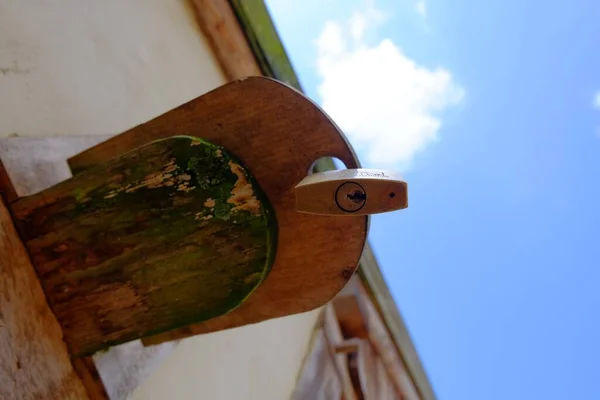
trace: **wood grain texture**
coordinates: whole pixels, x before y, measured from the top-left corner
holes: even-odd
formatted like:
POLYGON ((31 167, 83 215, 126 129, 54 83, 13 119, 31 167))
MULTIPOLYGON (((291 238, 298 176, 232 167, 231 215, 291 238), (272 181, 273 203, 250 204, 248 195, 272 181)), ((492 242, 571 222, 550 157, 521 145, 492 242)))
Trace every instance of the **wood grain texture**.
POLYGON ((398 396, 386 370, 385 366, 380 358, 376 358, 376 364, 375 371, 376 375, 378 394, 377 400, 400 400, 402 399, 398 396))
POLYGON ((227 79, 232 80, 253 76, 258 76, 262 74, 246 38, 228 1, 224 0, 190 0, 195 11, 196 17, 202 32, 207 39, 227 79))
POLYGON ((275 27, 268 9, 263 0, 228 0, 246 37, 248 43, 264 76, 272 77, 293 87, 302 92, 301 85, 275 27))
POLYGON ((23 198, 11 204, 11 208, 53 310, 62 326, 69 351, 76 356, 87 355, 109 346, 223 315, 242 303, 265 277, 273 261, 276 237, 274 214, 260 190, 244 167, 224 149, 196 138, 179 136, 156 141, 88 170, 37 194, 23 198))
POLYGON ((81 380, 88 394, 90 400, 111 400, 100 377, 93 359, 90 355, 85 357, 75 358, 72 359, 72 364, 81 380))
POLYGON ((368 295, 363 285, 356 279, 352 281, 356 291, 356 297, 358 300, 368 328, 369 339, 374 349, 377 353, 388 373, 390 379, 394 386, 399 397, 405 400, 419 400, 421 399, 411 378, 407 372, 406 368, 398 352, 398 350, 387 328, 368 295))
POLYGON ((353 339, 344 340, 340 342, 341 343, 335 345, 335 352, 338 353, 353 353, 358 351, 359 346, 361 342, 361 340, 356 338, 351 338, 353 339))
MULTIPOLYGON (((356 355, 356 367, 357 373, 352 375, 358 377, 358 386, 360 387, 361 399, 368 400, 382 400, 378 395, 378 390, 379 388, 375 379, 377 364, 377 358, 369 342, 367 341, 363 341, 356 355)), ((350 367, 352 370, 352 365, 350 367)))
POLYGON ((2 200, 0 199, 0 369, 0 399, 7 400, 45 399, 52 400, 75 399, 79 400, 88 398, 85 388, 73 368, 65 345, 63 341, 60 327, 49 308, 26 251, 15 230, 10 216, 2 200))
POLYGON ((355 271, 365 243, 368 226, 368 216, 338 217, 298 213, 295 209, 294 186, 305 177, 315 160, 327 156, 339 158, 349 169, 358 167, 353 151, 334 123, 313 103, 300 93, 281 83, 265 78, 254 77, 230 83, 78 155, 69 160, 72 170, 76 173, 157 139, 179 134, 196 136, 222 146, 238 157, 254 176, 269 199, 276 213, 278 226, 278 243, 274 265, 269 275, 244 304, 226 315, 146 340, 148 344, 231 328, 287 315, 308 311, 323 305, 333 298, 342 288, 355 271))
POLYGON ((363 341, 356 355, 356 372, 352 375, 357 377, 361 393, 361 398, 365 400, 401 400, 405 397, 399 397, 389 377, 388 372, 379 356, 378 358, 372 346, 368 341, 363 341))
POLYGON ((0 194, 4 199, 5 201, 10 202, 16 200, 18 197, 17 193, 13 185, 9 174, 1 159, 0 162, 0 194))
POLYGON ((368 339, 368 329, 363 315, 361 311, 358 299, 353 295, 346 295, 342 293, 332 300, 332 305, 338 320, 342 332, 345 338, 349 338, 368 339))
POLYGON ((347 354, 337 351, 338 346, 345 342, 335 315, 335 312, 330 304, 325 307, 323 314, 323 329, 327 342, 328 348, 334 360, 342 386, 344 397, 345 400, 356 400, 357 398, 348 369, 348 358, 347 354))
MULTIPOLYGON (((422 400, 435 400, 436 396, 425 372, 408 330, 400 314, 399 308, 394 301, 370 246, 366 245, 361 258, 361 267, 358 274, 352 279, 361 281, 363 286, 371 299, 377 312, 387 329, 405 367, 412 383, 422 400)), ((355 289, 355 285, 347 285, 347 289, 355 289)))
MULTIPOLYGON (((0 139, 0 158, 14 187, 7 188, 15 192, 14 200, 19 196, 30 195, 70 178, 71 174, 65 160, 70 156, 110 138, 106 136, 70 136, 66 137, 13 137, 0 139)), ((134 373, 149 366, 154 359, 144 359, 128 352, 126 356, 122 356, 125 345, 121 345, 96 355, 101 361, 98 369, 92 356, 70 359, 86 390, 90 400, 122 399, 127 396, 116 392, 115 387, 125 380, 135 385, 141 379, 134 373), (125 362, 135 363, 137 368, 124 368, 125 362), (108 380, 101 377, 101 372, 106 377, 109 373, 108 380)), ((139 345, 137 349, 141 352, 154 354, 165 347, 169 348, 173 347, 170 342, 160 346, 155 346, 150 350, 139 345)), ((4 190, 7 187, 3 183, 0 189, 4 190)))

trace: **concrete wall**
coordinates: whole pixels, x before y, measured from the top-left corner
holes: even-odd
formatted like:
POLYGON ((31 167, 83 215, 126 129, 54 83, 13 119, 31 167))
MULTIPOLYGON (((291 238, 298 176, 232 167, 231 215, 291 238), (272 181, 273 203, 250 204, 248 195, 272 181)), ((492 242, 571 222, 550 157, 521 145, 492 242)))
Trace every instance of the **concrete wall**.
POLYGON ((149 400, 170 399, 185 400, 200 399, 223 400, 237 399, 252 400, 283 400, 291 398, 305 356, 309 348, 310 341, 318 315, 318 310, 221 332, 189 338, 181 342, 154 373, 138 387, 131 398, 133 400, 149 400))
MULTIPOLYGON (((68 177, 65 159, 87 147, 156 116, 225 83, 224 77, 197 25, 190 4, 181 0, 18 0, 0 0, 0 155, 22 195, 39 190, 68 177)), ((146 348, 138 341, 116 347, 94 357, 112 399, 230 399, 283 399, 290 398, 318 313, 313 312, 228 331, 195 337, 178 343, 146 348)))
POLYGON ((0 0, 0 136, 16 135, 25 136, 60 135, 115 134, 154 117, 224 83, 225 79, 200 32, 188 1, 178 0, 107 0, 103 1, 81 0, 0 0))

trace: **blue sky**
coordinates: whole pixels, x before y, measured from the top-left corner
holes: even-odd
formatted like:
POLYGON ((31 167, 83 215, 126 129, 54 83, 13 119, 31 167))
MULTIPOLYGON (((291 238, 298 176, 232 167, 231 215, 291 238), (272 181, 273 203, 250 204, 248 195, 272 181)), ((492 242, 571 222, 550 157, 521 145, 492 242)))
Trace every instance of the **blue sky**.
POLYGON ((350 138, 364 166, 399 169, 409 184, 409 210, 372 217, 370 240, 438 397, 443 400, 530 399, 600 399, 600 180, 600 97, 595 97, 600 87, 600 1, 466 1, 268 0, 269 8, 306 93, 322 105, 350 138))

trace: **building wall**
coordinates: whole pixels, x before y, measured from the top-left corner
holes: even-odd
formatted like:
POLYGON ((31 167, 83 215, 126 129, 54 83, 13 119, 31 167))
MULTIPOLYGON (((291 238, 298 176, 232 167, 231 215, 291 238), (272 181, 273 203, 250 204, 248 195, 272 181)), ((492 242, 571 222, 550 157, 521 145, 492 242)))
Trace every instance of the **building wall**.
POLYGON ((79 0, 50 1, 46 0, 0 0, 0 125, 0 136, 18 135, 22 136, 115 134, 154 117, 224 83, 225 79, 200 32, 188 1, 178 0, 109 0, 105 1, 79 0))
POLYGON ((157 370, 136 389, 130 400, 153 400, 170 399, 185 400, 200 399, 223 400, 235 399, 254 400, 283 400, 291 398, 305 357, 308 350, 319 310, 278 319, 212 334, 193 337, 183 340, 157 370))
MULTIPOLYGON (((21 195, 39 190, 68 177, 66 158, 106 138, 152 118, 225 83, 225 79, 198 27, 190 5, 184 0, 108 0, 104 1, 80 0, 0 0, 0 154, 21 195)), ((94 357, 112 400, 130 398, 139 399, 281 399, 290 398, 319 313, 311 312, 237 329, 194 337, 177 343, 146 348, 138 341, 119 346, 94 357)))

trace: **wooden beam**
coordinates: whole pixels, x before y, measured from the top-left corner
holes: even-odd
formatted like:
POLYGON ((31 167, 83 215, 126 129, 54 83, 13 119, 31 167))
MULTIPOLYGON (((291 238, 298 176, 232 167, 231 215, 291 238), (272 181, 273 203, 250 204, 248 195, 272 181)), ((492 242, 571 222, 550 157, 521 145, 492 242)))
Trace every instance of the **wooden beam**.
MULTIPOLYGON (((69 178, 71 174, 65 160, 69 157, 110 138, 111 137, 102 135, 50 137, 15 137, 0 139, 0 156, 15 187, 17 195, 24 196, 40 191, 69 178)), ((71 360, 87 391, 91 400, 124 399, 133 393, 134 389, 173 351, 178 342, 172 342, 145 348, 140 341, 135 341, 113 347, 105 352, 97 353, 92 357, 71 360)))
POLYGON ((368 328, 369 339, 381 359, 398 394, 405 400, 422 400, 413 383, 400 356, 397 348, 386 326, 371 300, 360 280, 355 277, 350 284, 354 285, 355 295, 358 300, 368 328))
POLYGON ((26 251, 16 231, 4 202, 0 200, 0 279, 0 371, 0 399, 88 399, 89 397, 84 386, 74 370, 62 338, 61 329, 49 308, 40 284, 30 262, 26 251))
POLYGON ((356 359, 356 372, 352 371, 353 376, 358 378, 358 384, 362 395, 365 400, 383 400, 378 397, 378 393, 379 385, 375 378, 376 374, 376 365, 378 359, 375 354, 371 345, 368 341, 364 341, 360 347, 356 359))
POLYGON ((275 255, 276 221, 268 203, 247 169, 225 149, 202 140, 188 137, 174 137, 150 143, 101 165, 96 166, 41 192, 21 198, 10 205, 15 221, 52 308, 61 326, 71 356, 86 356, 100 350, 154 333, 201 322, 225 314, 242 303, 267 275, 275 255))
POLYGON ((250 76, 257 76, 262 75, 261 70, 232 9, 228 1, 224 0, 191 0, 201 30, 208 41, 227 79, 233 80, 250 76))
POLYGON ((0 159, 0 196, 2 196, 7 203, 9 203, 17 199, 18 196, 7 171, 0 159))
MULTIPOLYGON (((44 163, 44 155, 48 156, 48 150, 39 142, 48 142, 42 139, 10 138, 0 144, 0 153, 11 154, 18 162, 14 163, 12 172, 16 182, 21 183, 23 187, 28 187, 35 180, 30 173, 31 163, 44 163), (27 141, 32 140, 36 143, 24 150, 19 146, 10 146, 6 150, 7 141, 27 141), (31 157, 28 161, 18 155, 27 154, 31 157), (35 154, 36 150, 40 154, 35 154)), ((104 385, 99 376, 98 371, 91 356, 80 358, 71 359, 72 366, 79 377, 85 389, 90 400, 108 400, 109 398, 104 385)), ((19 194, 13 183, 9 171, 0 158, 0 192, 8 203, 19 198, 19 194)), ((61 180, 55 168, 50 168, 46 165, 46 174, 40 178, 42 182, 38 182, 38 184, 46 185, 54 180, 61 180)), ((70 147, 61 142, 57 145, 62 149, 70 147)), ((56 142, 60 140, 52 137, 49 141, 56 142)), ((0 321, 3 308, 0 302, 0 321)), ((60 332, 60 342, 63 343, 62 332, 60 332)), ((93 141, 95 140, 86 138, 85 141, 93 141)), ((37 284, 41 286, 36 275, 37 284)), ((71 138, 73 142, 79 138, 71 138)), ((0 325, 0 338, 2 335, 0 325)))
POLYGON ((342 352, 337 352, 337 346, 342 344, 345 341, 336 318, 334 308, 330 304, 325 307, 323 317, 323 327, 328 346, 334 358, 337 371, 341 381, 345 400, 353 400, 357 399, 349 372, 347 355, 342 352))
POLYGON ((80 378, 88 393, 90 400, 109 400, 109 397, 102 381, 100 377, 92 356, 85 357, 77 358, 72 359, 72 364, 80 378))
POLYGON ((360 345, 362 342, 361 340, 356 338, 351 338, 353 339, 348 339, 341 342, 335 345, 335 352, 338 353, 353 353, 358 352, 360 345))
POLYGON ((435 394, 420 360, 408 330, 404 323, 397 306, 394 301, 373 253, 369 245, 367 244, 362 254, 360 266, 358 273, 363 284, 374 304, 383 322, 387 328, 411 379, 415 386, 419 394, 423 400, 436 400, 435 394))
POLYGON ((350 364, 351 374, 353 377, 355 386, 360 390, 362 397, 366 400, 401 400, 405 398, 399 396, 380 357, 378 357, 370 342, 366 341, 362 341, 356 356, 350 364))
POLYGON ((302 92, 302 88, 284 47, 280 39, 274 24, 267 8, 263 0, 228 0, 247 39, 252 51, 263 74, 276 79, 289 85, 302 92))
POLYGON ((359 302, 356 296, 351 294, 347 295, 345 293, 337 296, 332 300, 332 305, 335 311, 341 330, 345 337, 368 339, 369 335, 368 329, 363 315, 361 311, 359 302))

